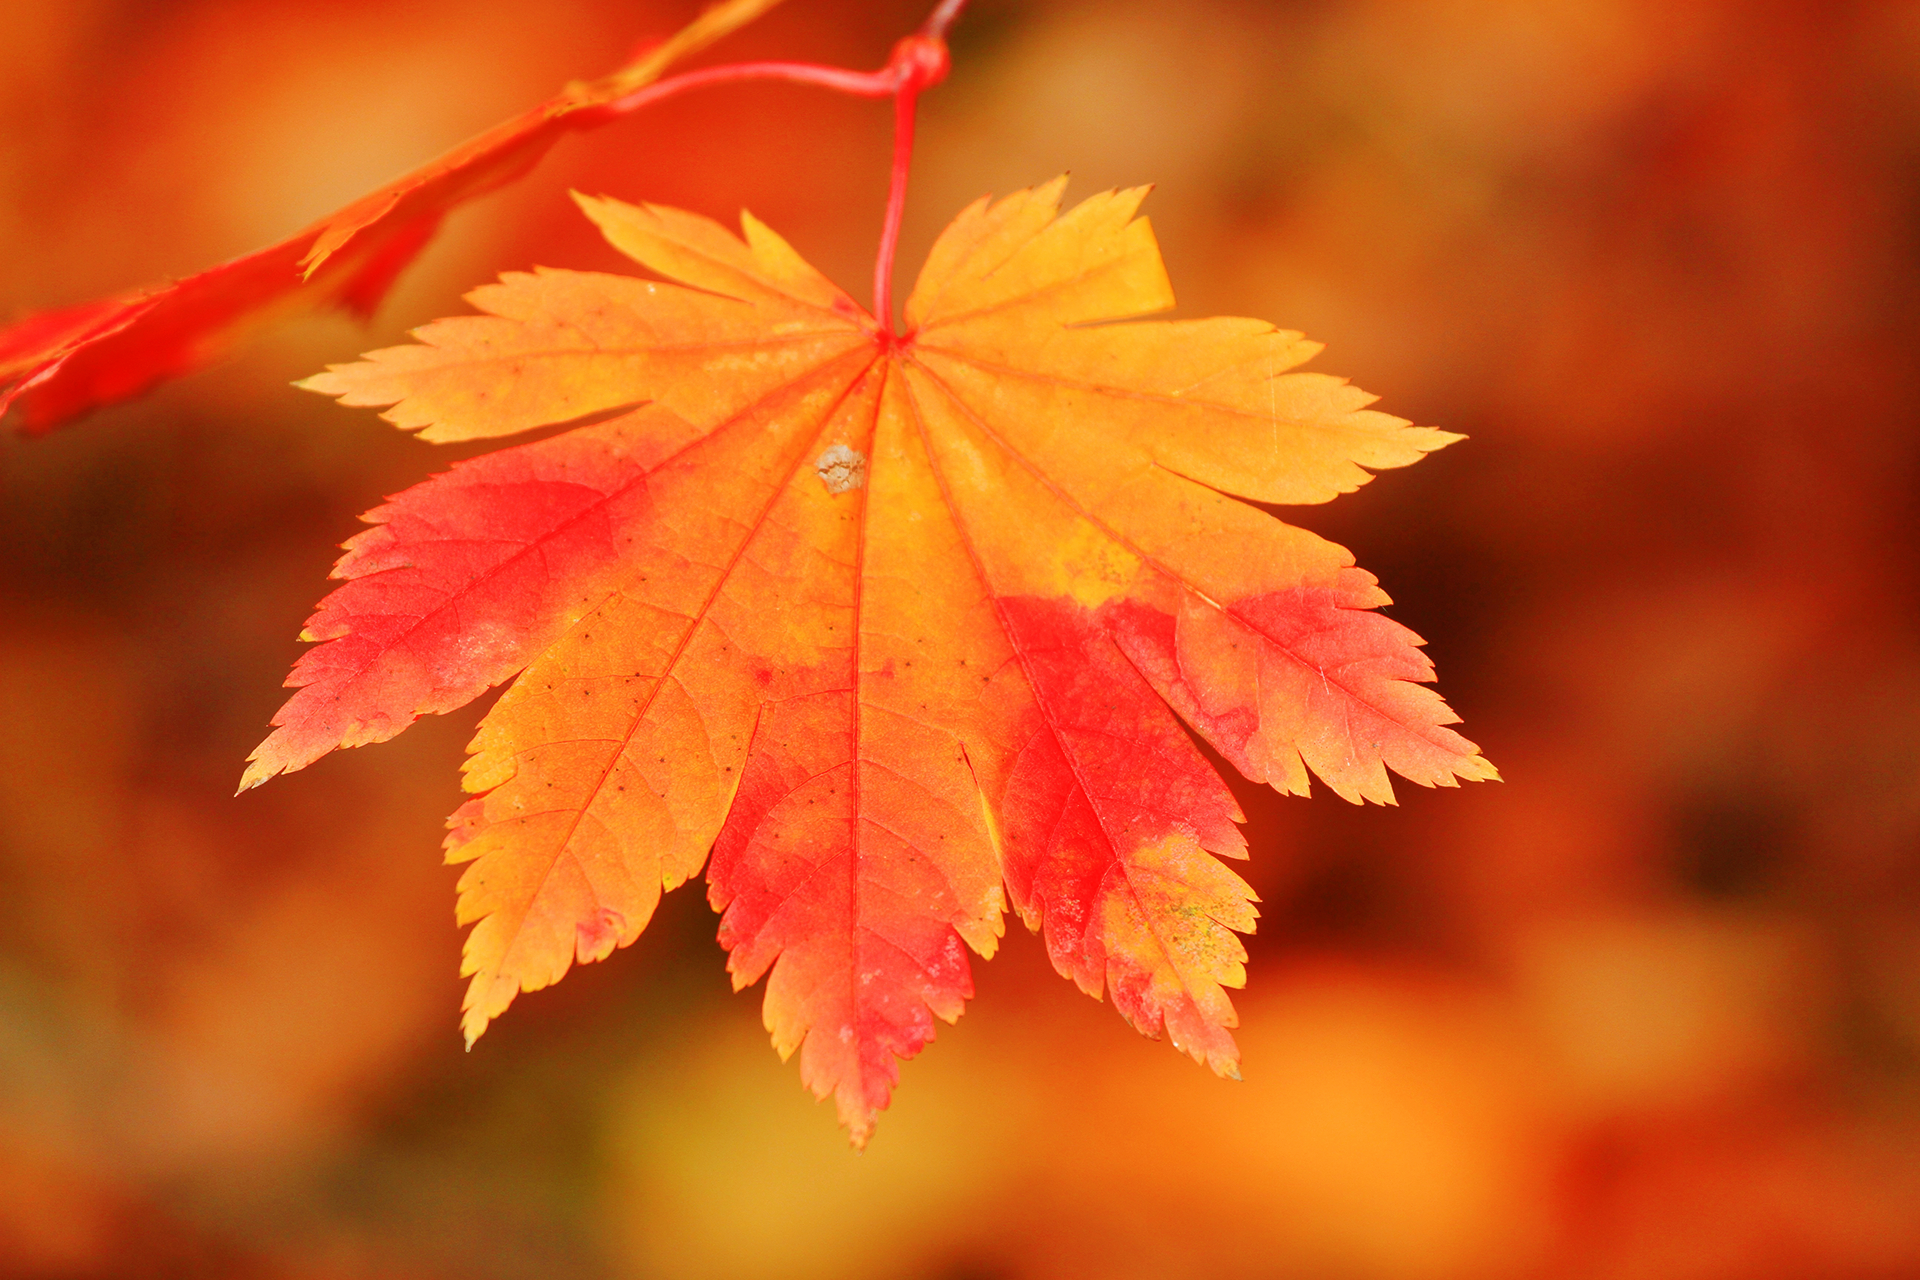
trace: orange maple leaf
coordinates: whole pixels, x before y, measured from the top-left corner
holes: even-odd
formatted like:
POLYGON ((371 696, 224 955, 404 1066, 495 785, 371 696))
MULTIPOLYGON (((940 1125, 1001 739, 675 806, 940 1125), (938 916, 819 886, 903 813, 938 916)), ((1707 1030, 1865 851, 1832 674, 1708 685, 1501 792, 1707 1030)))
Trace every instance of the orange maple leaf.
POLYGON ((518 674, 475 737, 447 854, 460 863, 468 1043, 516 997, 637 939, 665 890, 706 869, 736 988, 769 975, 764 1017, 778 1048, 863 1143, 908 1058, 972 995, 967 950, 992 955, 1008 898, 1068 978, 1225 1076, 1238 1073, 1229 987, 1240 987, 1255 895, 1217 856, 1245 857, 1236 802, 1180 726, 1181 719, 1250 777, 1304 795, 1312 772, 1349 800, 1392 801, 1387 769, 1426 786, 1496 776, 1435 692, 1418 636, 1372 610, 1388 599, 1345 550, 1246 503, 1320 503, 1458 438, 1382 414, 1342 379, 1293 371, 1319 347, 1258 320, 1134 321, 1174 302, 1137 190, 1099 194, 1061 215, 1062 180, 964 211, 934 246, 896 337, 749 215, 743 239, 689 212, 580 198, 612 243, 663 280, 552 270, 510 275, 469 295, 483 315, 452 319, 303 383, 439 442, 496 436, 612 412, 618 416, 460 464, 378 507, 334 571, 348 581, 319 606, 274 732, 253 754, 246 786, 345 746, 380 740, 518 674))

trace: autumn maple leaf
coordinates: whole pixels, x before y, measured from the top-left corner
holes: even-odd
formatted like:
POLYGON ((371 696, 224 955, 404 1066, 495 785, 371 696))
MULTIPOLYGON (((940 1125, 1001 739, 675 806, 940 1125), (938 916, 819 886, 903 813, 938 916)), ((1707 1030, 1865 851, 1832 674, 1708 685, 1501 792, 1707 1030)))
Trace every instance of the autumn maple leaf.
POLYGON ((1311 772, 1349 800, 1391 801, 1388 769, 1425 786, 1495 776, 1435 692, 1418 636, 1372 610, 1388 599, 1344 549, 1249 505, 1320 503, 1458 438, 1385 415, 1342 379, 1294 371, 1318 346, 1257 320, 1134 321, 1174 302, 1137 190, 1099 194, 1061 215, 1062 181, 966 209, 936 243, 895 336, 749 215, 743 239, 689 212, 579 199, 613 244, 663 280, 552 270, 510 275, 469 295, 483 315, 451 319, 304 383, 439 442, 497 436, 595 415, 618 415, 458 465, 376 508, 333 572, 346 580, 310 619, 290 698, 244 777, 249 786, 343 746, 379 741, 513 678, 472 742, 464 786, 478 794, 450 819, 449 860, 470 863, 459 884, 469 1044, 514 998, 636 939, 665 890, 706 869, 736 988, 769 975, 764 1017, 779 1050, 864 1142, 899 1070, 972 995, 967 950, 992 955, 1007 898, 1077 985, 1226 1076, 1238 1071, 1229 988, 1240 986, 1255 895, 1217 856, 1245 857, 1237 806, 1180 721, 1251 778, 1303 795, 1311 772))

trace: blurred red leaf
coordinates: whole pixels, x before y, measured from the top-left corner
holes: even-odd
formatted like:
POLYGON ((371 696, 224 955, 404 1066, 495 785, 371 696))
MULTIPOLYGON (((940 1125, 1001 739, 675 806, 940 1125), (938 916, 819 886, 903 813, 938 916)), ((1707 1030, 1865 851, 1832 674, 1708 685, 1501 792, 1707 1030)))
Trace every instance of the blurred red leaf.
POLYGON ((252 328, 286 312, 340 304, 363 318, 373 311, 398 275, 428 241, 449 208, 520 177, 565 133, 604 124, 619 100, 659 78, 668 66, 765 12, 781 0, 726 0, 623 69, 594 83, 576 82, 548 101, 469 141, 280 242, 190 277, 87 303, 33 315, 0 333, 0 419, 18 404, 26 431, 43 432, 92 410, 127 399, 215 360, 252 328))

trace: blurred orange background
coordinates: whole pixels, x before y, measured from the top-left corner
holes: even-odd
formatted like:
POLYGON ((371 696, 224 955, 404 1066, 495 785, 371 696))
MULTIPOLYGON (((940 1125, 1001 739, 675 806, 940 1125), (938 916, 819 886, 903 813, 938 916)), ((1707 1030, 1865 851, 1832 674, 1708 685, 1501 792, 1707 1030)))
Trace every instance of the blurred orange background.
MULTIPOLYGON (((519 1003, 470 1055, 459 1051, 453 881, 437 845, 477 706, 234 799, 334 553, 362 510, 456 457, 286 384, 460 307, 462 288, 528 264, 616 268, 564 189, 761 216, 862 298, 885 188, 886 108, 784 86, 716 90, 564 143, 528 180, 460 211, 367 330, 334 316, 281 325, 223 365, 40 441, 0 437, 0 1275, 43 1277, 1297 1277, 1306 1280, 1734 1280, 1920 1277, 1920 43, 1920 5, 1883 0, 979 0, 955 33, 953 79, 927 98, 902 271, 963 202, 1074 170, 1078 192, 1143 181, 1184 315, 1253 314, 1327 342, 1316 367, 1352 377, 1396 413, 1473 438, 1297 521, 1352 547, 1431 645, 1445 693, 1508 780, 1367 809, 1241 791, 1264 912, 1241 1007, 1246 1083, 1220 1082, 1070 989, 1017 928, 964 1019, 912 1065, 871 1149, 857 1157, 765 1044, 755 994, 731 997, 699 892, 675 893, 640 944, 519 1003)), ((3 0, 0 19, 0 320, 190 271, 270 241, 689 19, 685 0, 3 0)), ((781 55, 873 67, 922 14, 905 0, 793 0, 704 59, 781 55)))

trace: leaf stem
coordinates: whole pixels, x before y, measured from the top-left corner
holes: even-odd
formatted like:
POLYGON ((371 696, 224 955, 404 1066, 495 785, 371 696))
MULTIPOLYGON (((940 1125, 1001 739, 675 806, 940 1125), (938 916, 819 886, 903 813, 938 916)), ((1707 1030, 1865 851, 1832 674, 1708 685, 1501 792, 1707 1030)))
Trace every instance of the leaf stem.
MULTIPOLYGON (((897 337, 892 300, 892 277, 901 226, 903 221, 915 130, 917 101, 922 85, 906 79, 894 95, 895 119, 894 144, 887 204, 875 261, 872 314, 889 340, 897 337)), ((944 59, 944 44, 939 44, 939 52, 944 59)))
POLYGON ((892 279, 910 172, 919 94, 946 79, 951 60, 944 36, 968 0, 940 0, 918 32, 896 43, 888 67, 898 72, 898 86, 895 92, 895 137, 887 204, 875 265, 873 297, 873 315, 890 345, 900 338, 893 314, 892 279))
MULTIPOLYGON (((945 79, 951 64, 944 36, 966 4, 966 0, 940 0, 918 31, 897 42, 885 67, 868 73, 819 64, 783 61, 734 63, 688 72, 651 83, 589 109, 596 121, 629 114, 691 89, 756 80, 776 80, 808 84, 859 97, 894 99, 894 143, 888 199, 875 263, 872 312, 889 344, 900 337, 893 318, 892 276, 904 211, 913 147, 918 96, 945 79)), ((764 9, 779 0, 747 0, 764 9)))

